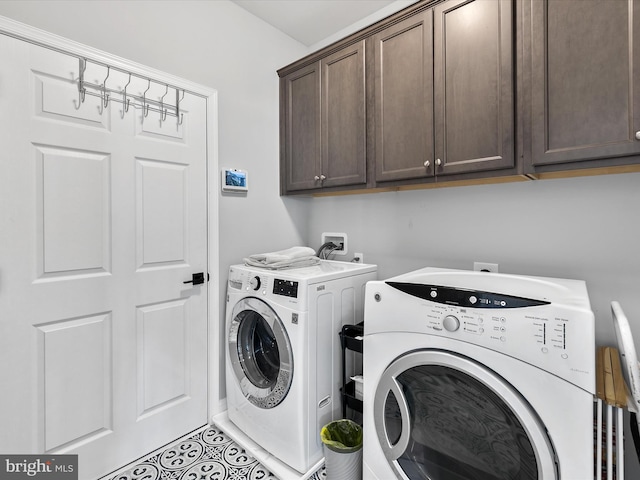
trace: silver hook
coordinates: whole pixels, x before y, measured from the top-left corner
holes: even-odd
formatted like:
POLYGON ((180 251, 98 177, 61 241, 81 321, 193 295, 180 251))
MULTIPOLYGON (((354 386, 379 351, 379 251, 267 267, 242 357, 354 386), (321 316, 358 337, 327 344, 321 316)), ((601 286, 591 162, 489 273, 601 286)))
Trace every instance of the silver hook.
POLYGON ((178 99, 179 93, 178 89, 177 91, 176 89, 176 111, 177 125, 179 126, 183 124, 183 113, 180 112, 180 104, 183 100, 185 96, 185 91, 183 88, 182 93, 182 97, 178 99))
POLYGON ((107 75, 104 80, 102 86, 102 90, 101 95, 103 103, 103 108, 107 108, 109 101, 109 95, 106 90, 106 82, 109 77, 110 73, 110 68, 111 67, 107 66, 107 75))
POLYGON ((147 103, 146 98, 146 94, 150 88, 150 85, 151 81, 149 78, 148 83, 148 87, 143 94, 143 104, 142 106, 144 118, 148 116, 149 106, 147 103))
MULTIPOLYGON (((129 85, 131 82, 131 72, 129 75, 129 80, 127 84, 125 86, 123 90, 123 101, 122 101, 124 108, 124 113, 127 113, 129 109, 130 103, 130 99, 127 98, 127 89, 129 85)), ((123 113, 123 117, 124 119, 124 115, 123 113)))
POLYGON ((168 91, 168 84, 166 84, 166 88, 165 93, 161 98, 160 101, 160 121, 161 123, 166 120, 167 113, 167 109, 165 108, 164 107, 164 97, 167 95, 168 91))
POLYGON ((79 58, 79 68, 78 91, 79 96, 78 99, 78 105, 77 109, 79 109, 82 103, 84 103, 86 94, 86 89, 84 86, 84 75, 86 68, 86 62, 83 58, 79 58))

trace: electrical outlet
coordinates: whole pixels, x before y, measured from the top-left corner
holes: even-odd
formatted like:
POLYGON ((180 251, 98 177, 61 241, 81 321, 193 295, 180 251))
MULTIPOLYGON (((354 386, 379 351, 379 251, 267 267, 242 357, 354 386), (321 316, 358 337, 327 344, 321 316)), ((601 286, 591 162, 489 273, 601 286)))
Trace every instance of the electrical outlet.
POLYGON ((341 233, 323 232, 321 235, 321 245, 322 245, 328 242, 332 242, 340 247, 337 249, 332 251, 333 254, 343 256, 347 254, 348 250, 347 237, 346 233, 341 233))
POLYGON ((494 263, 478 262, 474 262, 474 271, 478 271, 496 273, 499 273, 498 264, 494 263))
POLYGON ((354 258, 353 262, 356 263, 364 263, 363 253, 359 253, 358 252, 354 253, 354 258))

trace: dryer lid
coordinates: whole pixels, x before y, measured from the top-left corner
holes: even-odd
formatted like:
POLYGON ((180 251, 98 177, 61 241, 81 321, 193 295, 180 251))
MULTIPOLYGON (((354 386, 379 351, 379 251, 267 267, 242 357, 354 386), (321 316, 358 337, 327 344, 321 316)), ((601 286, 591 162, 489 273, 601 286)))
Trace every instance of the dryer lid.
POLYGON ((613 320, 619 351, 624 365, 623 368, 625 379, 630 390, 630 396, 628 402, 628 406, 629 410, 636 413, 640 413, 640 365, 638 362, 637 354, 628 320, 621 307, 617 301, 612 301, 611 305, 613 320))

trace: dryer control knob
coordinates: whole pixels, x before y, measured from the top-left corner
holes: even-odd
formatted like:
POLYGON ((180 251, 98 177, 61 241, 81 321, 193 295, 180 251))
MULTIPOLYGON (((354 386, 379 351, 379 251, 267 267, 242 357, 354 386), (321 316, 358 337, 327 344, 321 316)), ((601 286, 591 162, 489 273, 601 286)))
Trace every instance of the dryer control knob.
POLYGON ((256 291, 260 288, 261 284, 260 278, 257 276, 251 278, 249 283, 250 283, 251 288, 256 291))
POLYGON ((454 332, 458 330, 460 325, 460 322, 458 318, 452 315, 447 315, 443 320, 443 326, 446 330, 450 332, 454 332))

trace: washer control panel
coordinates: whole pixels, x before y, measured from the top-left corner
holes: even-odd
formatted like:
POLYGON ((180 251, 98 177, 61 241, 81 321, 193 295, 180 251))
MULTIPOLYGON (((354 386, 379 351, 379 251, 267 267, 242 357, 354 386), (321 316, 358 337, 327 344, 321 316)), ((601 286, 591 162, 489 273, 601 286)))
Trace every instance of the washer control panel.
POLYGON ((298 294, 298 281, 286 280, 275 278, 273 286, 273 294, 280 295, 288 297, 297 298, 298 294))
POLYGON ((299 281, 280 278, 258 272, 254 272, 241 269, 237 269, 232 267, 229 272, 228 287, 233 290, 243 291, 249 294, 261 297, 270 297, 274 296, 285 297, 288 302, 297 302, 301 293, 299 281))

